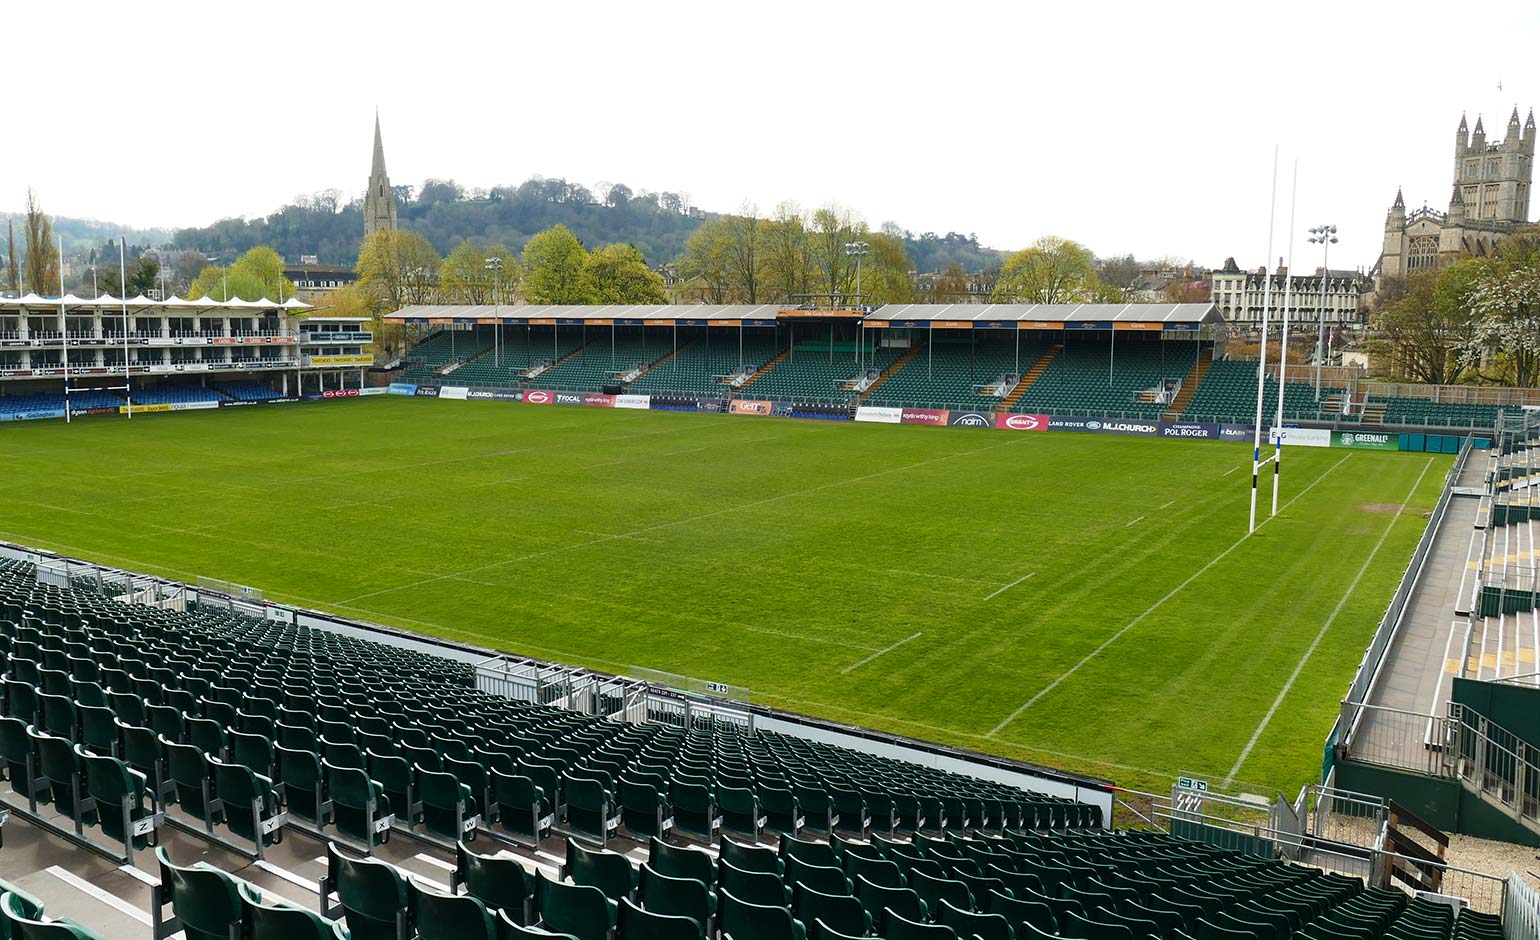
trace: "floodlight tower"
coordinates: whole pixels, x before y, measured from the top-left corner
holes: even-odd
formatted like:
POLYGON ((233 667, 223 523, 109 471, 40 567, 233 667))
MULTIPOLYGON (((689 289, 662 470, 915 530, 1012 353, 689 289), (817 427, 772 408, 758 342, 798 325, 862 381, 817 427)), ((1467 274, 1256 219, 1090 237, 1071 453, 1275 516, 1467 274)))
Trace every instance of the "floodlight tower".
POLYGON ((1324 343, 1325 335, 1324 329, 1327 287, 1329 275, 1329 246, 1337 242, 1337 227, 1332 224, 1326 224, 1309 229, 1309 243, 1321 244, 1323 248, 1323 258, 1321 292, 1318 310, 1318 337, 1316 355, 1315 382, 1315 398, 1318 403, 1321 397, 1322 365, 1325 353, 1324 343))
POLYGON ((485 259, 485 270, 493 273, 494 283, 494 364, 500 367, 500 276, 504 266, 503 259, 499 256, 492 256, 485 259))
POLYGON ((861 287, 861 279, 862 259, 870 253, 870 244, 863 241, 854 241, 844 245, 845 255, 856 258, 856 298, 859 306, 862 300, 861 287))

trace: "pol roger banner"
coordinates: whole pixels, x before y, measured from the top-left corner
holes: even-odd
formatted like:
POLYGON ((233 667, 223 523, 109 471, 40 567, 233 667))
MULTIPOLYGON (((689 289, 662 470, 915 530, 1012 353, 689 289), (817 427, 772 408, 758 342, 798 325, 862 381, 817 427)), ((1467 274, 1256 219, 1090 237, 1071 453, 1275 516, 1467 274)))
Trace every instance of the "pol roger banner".
POLYGON ((1221 431, 1219 424, 1196 422, 1160 422, 1159 427, 1159 435, 1168 438, 1193 439, 1219 439, 1221 431))
POLYGON ((614 396, 613 407, 617 408, 643 410, 649 409, 651 405, 650 395, 622 394, 614 396))
POLYGON ((855 420, 861 422, 888 423, 892 424, 901 423, 904 409, 895 407, 862 406, 857 408, 855 420))
POLYGON ((1331 447, 1331 431, 1327 429, 1284 427, 1284 428, 1269 428, 1268 440, 1280 441, 1285 446, 1331 447))
POLYGON ((1400 449, 1399 435, 1386 432, 1352 431, 1340 431, 1335 434, 1330 446, 1366 449, 1396 451, 1400 449))
POLYGON ((995 414, 995 428, 1020 431, 1047 431, 1050 419, 1045 415, 1023 414, 995 414))

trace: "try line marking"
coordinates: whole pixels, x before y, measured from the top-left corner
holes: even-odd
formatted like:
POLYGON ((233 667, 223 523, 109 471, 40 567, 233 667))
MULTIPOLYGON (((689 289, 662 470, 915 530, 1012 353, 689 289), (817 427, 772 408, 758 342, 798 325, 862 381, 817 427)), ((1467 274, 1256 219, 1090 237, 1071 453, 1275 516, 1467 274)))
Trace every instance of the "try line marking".
POLYGON ((1037 572, 1033 571, 1007 584, 1000 587, 985 597, 983 600, 988 601, 1012 587, 1013 587, 1034 576, 1037 572))
MULTIPOLYGON (((1070 677, 1087 663, 1098 656, 1110 646, 1156 610, 1217 564, 1249 539, 1253 533, 1247 533, 1241 537, 1123 627, 1012 712, 988 733, 985 737, 993 738, 1029 708, 1070 677)), ((1350 453, 1330 467, 1282 506, 1280 511, 1285 510, 1312 489, 1322 480, 1349 459, 1350 453)), ((1276 516, 1270 516, 1257 525, 1259 529, 1276 516)))
POLYGON ((1353 594, 1362 578, 1411 500, 1433 462, 1433 458, 1429 458, 1422 471, 1414 482, 1406 499, 1394 515, 1342 596, 1301 657, 1281 690, 1244 747, 1225 780, 1224 787, 1230 785, 1271 721, 1298 677, 1349 599, 1353 594))
POLYGON ((887 647, 877 651, 863 659, 843 669, 841 674, 847 674, 859 667, 866 664, 887 653, 923 635, 922 632, 916 632, 910 636, 896 642, 887 647))
POLYGON ((1142 515, 1124 524, 1124 528, 1130 527, 1135 524, 1144 520, 1146 516, 1142 515))

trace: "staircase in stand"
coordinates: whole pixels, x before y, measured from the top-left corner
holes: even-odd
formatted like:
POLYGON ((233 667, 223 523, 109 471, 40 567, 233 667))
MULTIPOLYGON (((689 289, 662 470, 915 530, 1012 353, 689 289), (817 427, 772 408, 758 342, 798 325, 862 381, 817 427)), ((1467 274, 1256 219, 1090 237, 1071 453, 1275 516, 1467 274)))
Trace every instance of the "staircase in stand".
POLYGON ((769 371, 783 361, 789 356, 791 351, 788 347, 768 362, 759 370, 737 387, 740 391, 752 384, 769 371))
POLYGON ((1205 348, 1200 353, 1197 363, 1184 380, 1178 394, 1161 418, 1167 421, 1174 421, 1179 419, 1188 406, 1197 389, 1213 362, 1213 348, 1205 348))
POLYGON ((1057 354, 1063 348, 1060 344, 1048 348, 1040 358, 1022 378, 1012 390, 993 410, 997 413, 1006 413, 1016 404, 1025 392, 1042 374, 1057 354))
POLYGON ((1360 425, 1371 427, 1383 425, 1387 407, 1385 403, 1366 400, 1361 406, 1360 419, 1360 425))
POLYGON ((641 369, 631 380, 633 382, 654 370, 690 347, 691 344, 687 344, 677 348, 641 369))
POLYGON ((919 346, 912 346, 903 355, 885 370, 862 392, 856 397, 857 404, 864 401, 873 391, 883 384, 894 374, 914 358, 919 350, 919 346))

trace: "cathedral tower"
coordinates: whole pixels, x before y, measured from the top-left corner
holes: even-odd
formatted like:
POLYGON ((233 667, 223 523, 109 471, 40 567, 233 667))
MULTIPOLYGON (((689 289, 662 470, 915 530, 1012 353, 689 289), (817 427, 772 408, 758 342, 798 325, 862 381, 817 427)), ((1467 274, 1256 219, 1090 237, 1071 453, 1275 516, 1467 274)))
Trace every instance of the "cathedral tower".
POLYGON ((365 237, 381 229, 395 229, 397 225, 397 208, 386 170, 378 113, 375 121, 372 167, 364 204, 364 215, 365 237))

